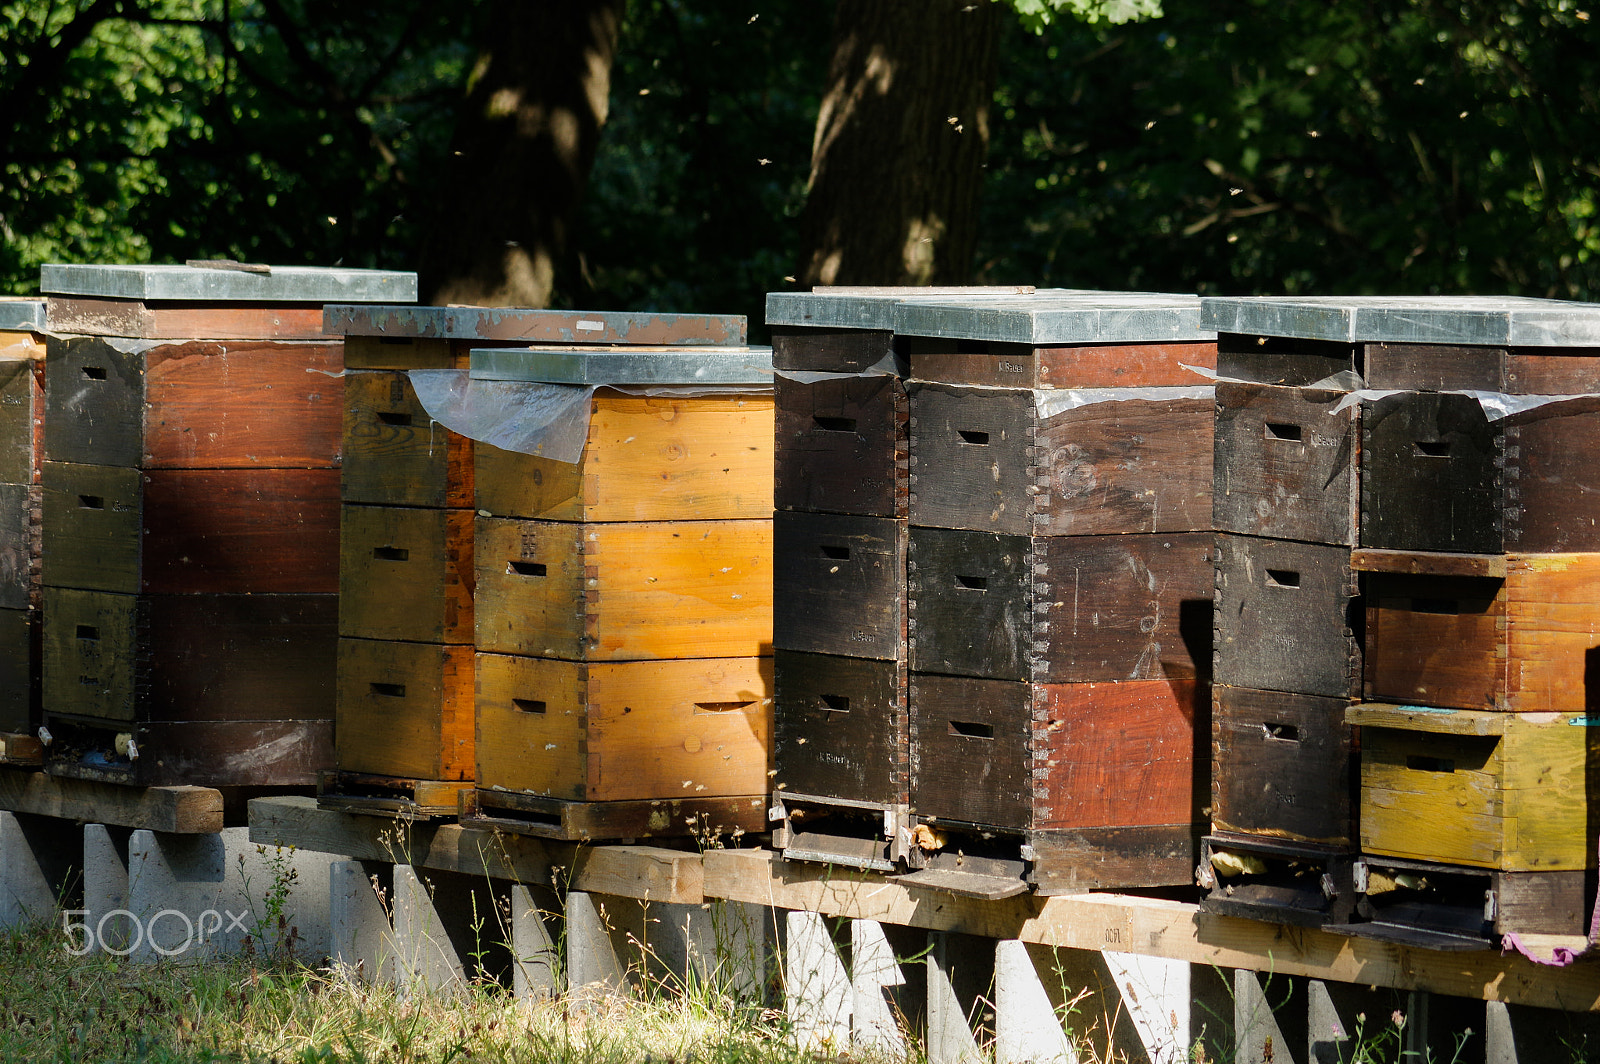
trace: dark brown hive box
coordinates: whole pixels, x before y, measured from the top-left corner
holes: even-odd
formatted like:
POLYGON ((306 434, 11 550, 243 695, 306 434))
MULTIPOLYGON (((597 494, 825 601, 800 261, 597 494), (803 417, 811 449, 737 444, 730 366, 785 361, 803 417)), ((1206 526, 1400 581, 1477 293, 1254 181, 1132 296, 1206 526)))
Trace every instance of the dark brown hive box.
POLYGON ((775 695, 774 778, 776 789, 790 794, 886 805, 904 805, 908 800, 908 673, 904 662, 781 650, 774 651, 775 695))
POLYGON ((956 530, 913 528, 910 534, 909 575, 911 669, 921 672, 1052 683, 1119 680, 1188 679, 1209 674, 1211 651, 1212 536, 1208 533, 1142 534, 1069 537, 1031 537, 956 530))
POLYGON ((915 382, 911 386, 911 520, 914 525, 1037 535, 1090 535, 1111 533, 1209 531, 1211 523, 1213 405, 1209 389, 1133 389, 1094 401, 1083 401, 1083 393, 1017 389, 971 388, 915 382))

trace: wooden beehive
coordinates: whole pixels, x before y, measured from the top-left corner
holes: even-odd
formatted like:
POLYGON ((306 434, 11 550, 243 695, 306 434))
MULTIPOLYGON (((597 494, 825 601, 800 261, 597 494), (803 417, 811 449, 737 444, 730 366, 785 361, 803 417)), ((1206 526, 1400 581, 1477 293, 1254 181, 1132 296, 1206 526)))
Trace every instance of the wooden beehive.
POLYGON ((1478 709, 1445 710, 1371 703, 1350 708, 1346 720, 1362 728, 1361 775, 1361 849, 1366 853, 1506 871, 1579 870, 1594 867, 1596 836, 1591 803, 1600 739, 1581 712, 1509 713, 1478 709))
POLYGON ((1359 693, 1361 653, 1359 581, 1351 566, 1348 547, 1218 533, 1215 539, 1216 573, 1215 589, 1214 678, 1221 685, 1337 697, 1354 697, 1359 693))
POLYGON ((1216 387, 1215 452, 1213 496, 1213 527, 1222 532, 1350 546, 1356 545, 1359 505, 1359 404, 1340 391, 1220 382, 1216 387))
POLYGON ((267 786, 306 785, 331 759, 337 592, 340 435, 344 395, 342 342, 323 330, 323 304, 335 299, 413 298, 414 274, 293 268, 229 269, 152 266, 45 266, 40 287, 48 294, 43 489, 43 582, 46 588, 43 689, 52 773, 126 782, 267 786))
POLYGON ((773 508, 773 398, 769 395, 638 395, 600 388, 592 397, 588 434, 580 461, 572 464, 480 444, 476 456, 476 508, 497 517, 520 517, 577 522, 758 519, 770 518, 773 508))
POLYGON ((790 797, 829 798, 888 806, 903 805, 909 801, 908 673, 904 659, 876 660, 860 657, 792 651, 780 648, 774 651, 775 703, 783 709, 776 714, 773 753, 775 788, 790 797))
POLYGON ((365 639, 339 639, 336 764, 344 771, 436 781, 472 780, 474 761, 474 652, 471 646, 365 639))
POLYGON ((340 635, 370 639, 404 640, 422 643, 472 644, 474 637, 474 514, 469 510, 412 507, 345 505, 342 509, 340 583, 340 635))
POLYGON ((140 593, 335 593, 338 585, 338 469, 153 469, 47 461, 43 471, 43 581, 48 586, 140 593))
POLYGON ((909 500, 908 404, 904 381, 890 373, 802 380, 781 373, 775 380, 776 415, 774 492, 776 509, 888 518, 906 517, 909 500))
POLYGON ((1583 711, 1600 701, 1590 679, 1595 645, 1600 644, 1600 554, 1445 555, 1364 550, 1355 555, 1356 566, 1367 571, 1365 692, 1369 700, 1519 712, 1583 711))
POLYGON ((913 382, 911 389, 911 523, 917 526, 959 528, 1031 535, 1082 535, 1210 530, 1211 524, 1213 403, 1208 394, 1169 397, 1154 389, 1131 389, 1094 401, 1059 402, 1060 395, 1048 390, 975 388, 913 382))
MULTIPOLYGON (((42 495, 39 480, 44 418, 43 387, 45 351, 43 301, 0 299, 0 734, 32 736, 39 723, 40 549, 42 495)), ((0 753, 0 761, 11 757, 0 753)))
POLYGON ((422 406, 406 372, 388 370, 347 370, 345 377, 345 405, 342 442, 341 497, 345 503, 456 509, 473 507, 474 442, 434 421, 422 406))
POLYGON ((757 656, 770 652, 773 625, 771 520, 580 523, 478 517, 476 547, 477 646, 480 650, 582 661, 757 656))
POLYGON ((1216 685, 1213 690, 1211 722, 1213 772, 1211 818, 1213 831, 1254 834, 1280 839, 1347 848, 1354 847, 1358 743, 1354 729, 1344 721, 1348 699, 1216 685))
POLYGON ((331 752, 336 598, 330 595, 262 594, 135 595, 47 587, 44 594, 43 675, 52 732, 63 734, 63 721, 99 727, 93 734, 82 734, 77 749, 65 738, 52 748, 52 773, 151 785, 307 785, 331 752), (278 743, 260 750, 230 746, 211 748, 212 763, 196 768, 211 743, 265 735, 278 743), (132 734, 141 753, 137 759, 108 753, 116 733, 132 734))
POLYGON ((500 790, 577 802, 621 802, 660 799, 698 799, 762 794, 768 787, 767 767, 772 715, 772 659, 755 657, 590 663, 484 653, 479 658, 477 692, 477 778, 479 790, 500 790))
POLYGON ((904 660, 906 631, 906 524, 900 519, 780 511, 773 518, 774 596, 784 606, 774 617, 774 646, 784 649, 880 660, 904 660))
POLYGON ((1211 655, 1212 536, 1208 533, 1142 534, 1069 537, 1034 537, 913 527, 909 535, 910 664, 914 672, 1058 683, 1089 681, 1191 679, 1209 674, 1211 655))
POLYGON ((1020 834, 1034 850, 1034 885, 1043 892, 1096 885, 1153 885, 1191 880, 1209 776, 1207 751, 1201 738, 1207 731, 1208 685, 1193 679, 1047 684, 911 674, 911 802, 919 820, 945 829, 962 826, 1020 834))

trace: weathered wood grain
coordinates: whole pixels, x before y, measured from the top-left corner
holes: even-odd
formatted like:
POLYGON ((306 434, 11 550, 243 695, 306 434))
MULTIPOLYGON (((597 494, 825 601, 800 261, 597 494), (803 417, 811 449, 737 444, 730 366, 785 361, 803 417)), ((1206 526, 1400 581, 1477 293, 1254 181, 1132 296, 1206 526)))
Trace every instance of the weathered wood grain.
POLYGON ((1499 470, 1504 463, 1502 427, 1488 421, 1477 399, 1466 395, 1404 392, 1362 402, 1361 505, 1360 539, 1362 547, 1471 553, 1496 552, 1503 549, 1503 511, 1499 470))
POLYGON ((1344 392, 1223 382, 1216 387, 1216 441, 1213 502, 1214 527, 1219 531, 1334 544, 1355 545, 1359 507, 1359 404, 1334 413, 1344 392))
POLYGON ((773 518, 773 575, 775 600, 784 606, 774 614, 774 645, 784 649, 883 660, 903 660, 906 654, 907 596, 906 590, 907 526, 903 519, 779 511, 773 518))
POLYGON ((46 462, 44 473, 44 584, 134 593, 332 593, 338 589, 338 470, 323 469, 152 470, 46 462))
POLYGON ((1194 385, 1204 378, 1186 367, 1214 370, 1218 361, 1215 342, 1069 345, 1033 347, 1014 343, 988 343, 979 351, 965 351, 957 340, 915 339, 911 352, 911 375, 921 380, 952 384, 972 384, 1010 388, 1111 388, 1194 385))
POLYGON ((1354 845, 1359 746, 1354 728, 1344 720, 1348 699, 1223 686, 1213 688, 1212 737, 1212 824, 1214 830, 1346 847, 1354 845))
POLYGON ((474 769, 474 652, 470 646, 343 638, 338 640, 337 767, 342 770, 429 780, 472 780, 474 769))
POLYGON ((1595 858, 1595 829, 1590 811, 1596 799, 1588 784, 1600 745, 1587 717, 1572 713, 1505 713, 1483 710, 1428 710, 1415 707, 1368 704, 1350 708, 1346 719, 1362 728, 1361 779, 1361 844, 1363 852, 1509 871, 1553 871, 1592 868, 1595 858))
POLYGON ((323 308, 319 305, 279 305, 229 304, 187 305, 58 295, 47 300, 46 321, 51 332, 115 337, 165 339, 318 340, 336 339, 323 333, 323 308))
POLYGON ((890 518, 907 516, 909 481, 908 401, 903 380, 889 375, 826 378, 808 383, 781 374, 775 379, 775 506, 779 509, 890 518))
POLYGON ((697 659, 583 664, 549 659, 481 654, 477 695, 478 787, 586 802, 722 797, 766 792, 772 719, 772 663, 770 658, 697 659))
POLYGON ((774 651, 775 690, 774 785, 793 793, 889 805, 905 804, 909 799, 908 675, 905 662, 792 651, 780 648, 774 651))
POLYGON ((495 516, 598 522, 755 519, 769 517, 773 509, 773 397, 760 395, 640 396, 599 389, 591 401, 591 416, 583 454, 575 465, 480 444, 476 453, 477 508, 495 516))
POLYGON ((341 513, 340 635, 370 639, 407 640, 422 643, 472 643, 474 638, 475 544, 474 514, 469 510, 345 504, 341 513))
POLYGON ((1360 692, 1361 622, 1358 581, 1350 568, 1350 548, 1226 534, 1216 535, 1215 681, 1232 686, 1336 697, 1352 697, 1360 692))
POLYGON ((911 520, 915 525, 982 530, 1013 534, 1072 535, 1211 530, 1213 406, 1205 399, 1131 399, 1092 403, 1049 416, 1041 415, 1032 390, 958 387, 915 383, 911 387, 911 520))
POLYGON ((333 468, 339 464, 344 385, 341 344, 292 344, 241 341, 164 344, 142 350, 120 350, 104 339, 52 337, 46 369, 45 451, 50 460, 148 468, 333 468))
POLYGON ((477 518, 477 645, 483 650, 580 660, 639 660, 680 657, 746 657, 770 653, 773 626, 771 520, 594 523, 477 518))
POLYGON ((407 375, 403 372, 347 370, 344 380, 345 402, 342 436, 341 498, 347 503, 444 508, 471 508, 473 504, 474 442, 432 420, 421 405, 407 375))
POLYGON ((223 829, 223 795, 213 788, 185 785, 150 788, 131 788, 102 783, 54 777, 41 772, 7 772, 0 772, 0 808, 10 811, 84 822, 184 834, 216 833, 223 829))

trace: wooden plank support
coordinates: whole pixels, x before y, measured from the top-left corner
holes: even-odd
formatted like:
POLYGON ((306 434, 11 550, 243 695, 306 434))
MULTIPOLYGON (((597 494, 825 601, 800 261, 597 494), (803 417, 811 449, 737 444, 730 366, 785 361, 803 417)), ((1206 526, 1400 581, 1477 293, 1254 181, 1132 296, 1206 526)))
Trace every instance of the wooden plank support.
POLYGON ((303 795, 253 799, 249 804, 250 838, 253 843, 295 845, 298 849, 341 854, 359 860, 406 864, 420 868, 502 879, 543 887, 558 876, 562 887, 617 897, 696 905, 704 901, 699 853, 648 846, 589 846, 464 828, 458 824, 397 824, 393 819, 319 808, 315 799, 303 795))
POLYGON ((883 922, 1078 949, 1121 951, 1229 968, 1238 968, 1575 1011, 1600 1010, 1600 968, 1583 964, 1560 970, 1489 951, 1444 954, 1314 930, 1201 914, 1193 903, 1107 894, 1085 894, 1053 897, 1021 896, 990 903, 911 887, 839 868, 790 863, 764 850, 719 850, 703 854, 706 896, 883 922))
POLYGON ((219 789, 191 786, 137 788, 77 779, 52 777, 40 772, 0 772, 0 809, 71 820, 181 834, 214 833, 223 829, 223 798, 219 789))

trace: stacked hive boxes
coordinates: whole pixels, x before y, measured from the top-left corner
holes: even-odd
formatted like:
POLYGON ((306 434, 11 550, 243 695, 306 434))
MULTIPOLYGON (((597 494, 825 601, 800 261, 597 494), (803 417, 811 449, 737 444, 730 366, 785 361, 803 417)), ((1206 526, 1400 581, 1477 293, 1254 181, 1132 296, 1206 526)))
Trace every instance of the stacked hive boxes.
POLYGON ((42 300, 0 299, 0 763, 36 763, 41 749, 35 733, 39 725, 40 548, 40 448, 42 444, 45 306, 42 300))
POLYGON ((578 467, 508 452, 447 428, 429 410, 482 435, 459 401, 473 347, 491 344, 628 345, 647 353, 653 344, 739 344, 745 323, 740 318, 493 308, 488 307, 329 306, 326 328, 345 336, 347 361, 342 533, 337 771, 323 781, 321 800, 326 805, 370 811, 393 808, 414 815, 456 815, 459 792, 473 788, 475 777, 475 481, 486 486, 480 504, 488 514, 510 496, 578 491, 578 467))
POLYGON ((322 330, 322 305, 332 300, 413 298, 414 274, 288 268, 46 267, 41 284, 49 298, 43 484, 43 697, 52 773, 136 784, 307 785, 331 759, 338 536, 339 421, 342 404, 342 344, 322 330))
POLYGON ((522 832, 564 838, 628 838, 763 830, 771 727, 772 563, 772 398, 770 350, 731 346, 482 349, 472 352, 472 385, 484 397, 534 410, 550 429, 524 440, 517 452, 479 445, 476 476, 477 789, 466 811, 470 819, 522 832))
MULTIPOLYGON (((905 515, 892 528, 907 562, 903 596, 865 612, 892 651, 894 608, 904 601, 904 650, 884 655, 906 669, 907 838, 874 859, 906 859, 919 881, 991 896, 1032 886, 1045 893, 1101 886, 1184 882, 1196 837, 1196 725, 1204 720, 1209 666, 1211 387, 1189 366, 1210 371, 1215 349, 1194 298, 1086 293, 1038 293, 1015 297, 903 296, 890 309, 897 349, 908 358, 905 515)), ((791 688, 779 674, 779 784, 805 765, 821 790, 829 769, 808 747, 837 748, 852 704, 829 705, 822 692, 791 688)), ((886 297, 823 293, 769 299, 769 318, 796 328, 861 319, 886 297)), ((779 566, 819 589, 857 549, 843 534, 833 543, 796 536, 779 542, 779 566)), ((830 593, 834 617, 864 618, 848 587, 830 593)), ((815 843, 793 824, 789 834, 802 850, 815 843)), ((886 727, 872 748, 891 749, 896 738, 886 727)), ((895 555, 881 549, 885 572, 895 555)))
MULTIPOLYGON (((1319 606, 1330 613, 1361 577, 1364 609, 1350 626, 1362 652, 1358 706, 1316 718, 1325 763, 1354 746, 1347 723, 1359 725, 1359 753, 1342 758, 1341 777, 1359 769, 1359 852, 1348 885, 1335 877, 1328 916, 1343 919, 1355 901, 1357 932, 1431 944, 1471 944, 1505 931, 1578 934, 1587 926, 1584 874, 1595 863, 1592 812, 1589 663, 1600 640, 1600 529, 1592 490, 1594 441, 1600 438, 1600 401, 1588 394, 1600 368, 1600 306, 1517 299, 1388 299, 1217 301, 1206 308, 1224 334, 1263 337, 1269 349, 1288 337, 1301 352, 1335 344, 1364 388, 1341 402, 1351 414, 1348 450, 1359 455, 1357 484, 1338 496, 1360 500, 1347 572, 1335 572, 1342 587, 1319 606)), ((1237 774, 1236 793, 1247 794, 1266 777, 1247 759, 1226 760, 1219 749, 1217 774, 1237 774)), ((1228 594, 1219 577, 1219 633, 1229 623, 1228 594)), ((1248 871, 1220 884, 1213 898, 1258 877, 1248 871)), ((1303 639, 1305 648, 1324 646, 1340 626, 1303 639)), ((1259 828, 1272 830, 1271 811, 1257 807, 1259 828)))

